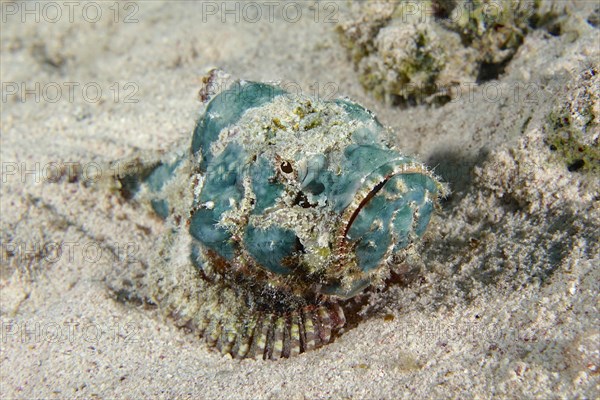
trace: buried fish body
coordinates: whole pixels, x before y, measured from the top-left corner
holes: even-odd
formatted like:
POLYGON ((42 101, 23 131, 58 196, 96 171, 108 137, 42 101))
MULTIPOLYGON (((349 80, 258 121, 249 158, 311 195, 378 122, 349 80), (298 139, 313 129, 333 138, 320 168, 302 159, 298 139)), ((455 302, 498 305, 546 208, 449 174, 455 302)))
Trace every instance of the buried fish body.
POLYGON ((181 326, 186 326, 205 338, 208 344, 233 357, 275 359, 292 356, 326 344, 345 326, 344 301, 360 294, 369 286, 382 284, 395 265, 391 260, 423 235, 439 197, 445 194, 445 188, 423 164, 401 153, 387 142, 385 129, 369 111, 347 99, 328 101, 288 93, 276 85, 244 81, 233 81, 223 85, 219 93, 209 97, 204 91, 205 109, 194 130, 191 145, 180 146, 159 159, 122 173, 115 181, 122 193, 136 201, 145 203, 170 226, 154 263, 147 270, 143 279, 149 290, 149 300, 157 304, 181 326))

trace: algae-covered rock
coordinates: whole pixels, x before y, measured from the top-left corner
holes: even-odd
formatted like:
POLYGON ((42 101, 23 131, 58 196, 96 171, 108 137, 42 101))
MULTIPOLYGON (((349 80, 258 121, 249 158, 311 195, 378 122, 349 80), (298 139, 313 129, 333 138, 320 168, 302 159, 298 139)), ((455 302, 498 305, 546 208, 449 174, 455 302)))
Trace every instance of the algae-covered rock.
POLYGON ((568 88, 568 94, 557 105, 548 117, 548 122, 545 127, 546 135, 546 142, 561 162, 565 163, 569 171, 592 172, 596 174, 600 174, 600 125, 599 121, 600 113, 600 80, 597 66, 593 66, 581 74, 568 88))
POLYGON ((450 95, 444 92, 465 75, 474 79, 475 70, 471 68, 474 52, 462 46, 458 35, 444 30, 439 26, 414 21, 410 23, 394 23, 382 28, 374 39, 373 44, 376 50, 359 61, 358 67, 361 72, 360 80, 364 87, 373 92, 376 97, 385 100, 389 103, 403 102, 414 103, 429 102, 427 103, 444 102, 450 95))
POLYGON ((336 27, 343 45, 347 48, 359 74, 359 79, 363 86, 378 98, 392 104, 442 104, 452 99, 461 85, 481 82, 495 78, 502 73, 523 42, 526 35, 534 29, 544 28, 553 34, 560 34, 561 21, 567 14, 566 5, 551 1, 479 0, 448 1, 413 1, 354 2, 350 7, 350 17, 336 27))

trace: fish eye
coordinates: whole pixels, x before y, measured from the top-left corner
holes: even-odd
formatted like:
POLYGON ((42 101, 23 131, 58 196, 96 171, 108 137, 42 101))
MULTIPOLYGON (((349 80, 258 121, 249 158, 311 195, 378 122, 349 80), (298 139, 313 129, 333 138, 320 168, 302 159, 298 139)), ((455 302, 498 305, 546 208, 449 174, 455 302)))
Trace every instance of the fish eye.
POLYGON ((289 174, 293 172, 293 168, 291 164, 287 161, 283 161, 280 166, 281 171, 287 174, 289 174))

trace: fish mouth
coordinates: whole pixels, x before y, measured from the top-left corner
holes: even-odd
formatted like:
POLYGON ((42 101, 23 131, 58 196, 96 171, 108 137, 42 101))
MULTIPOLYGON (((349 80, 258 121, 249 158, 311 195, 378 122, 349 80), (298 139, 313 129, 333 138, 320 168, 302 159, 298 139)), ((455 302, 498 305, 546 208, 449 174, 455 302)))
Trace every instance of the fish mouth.
POLYGON ((329 271, 332 284, 323 286, 321 290, 323 294, 336 296, 343 299, 352 297, 373 283, 382 267, 388 265, 393 254, 408 245, 413 237, 422 234, 420 226, 428 223, 434 201, 439 191, 439 184, 425 166, 405 157, 400 156, 392 160, 389 160, 373 170, 363 178, 351 201, 343 211, 335 237, 334 250, 334 264, 329 271), (419 223, 420 218, 427 219, 419 223))
POLYGON ((432 180, 431 174, 423 165, 410 161, 403 157, 384 164, 374 170, 364 178, 364 182, 356 192, 352 201, 346 208, 343 213, 341 219, 341 225, 338 230, 338 242, 336 248, 341 250, 345 250, 345 244, 357 239, 352 237, 351 232, 360 216, 361 218, 367 211, 369 206, 376 197, 383 196, 384 202, 389 203, 395 202, 398 205, 404 205, 414 197, 409 195, 417 188, 405 186, 403 179, 398 179, 408 175, 415 175, 422 176, 426 179, 432 180))
POLYGON ((394 175, 390 175, 385 177, 370 190, 366 190, 367 194, 354 209, 349 209, 352 211, 350 216, 347 220, 347 222, 344 226, 342 237, 347 237, 349 230, 361 211, 370 200, 377 195, 377 194, 384 186, 394 175))

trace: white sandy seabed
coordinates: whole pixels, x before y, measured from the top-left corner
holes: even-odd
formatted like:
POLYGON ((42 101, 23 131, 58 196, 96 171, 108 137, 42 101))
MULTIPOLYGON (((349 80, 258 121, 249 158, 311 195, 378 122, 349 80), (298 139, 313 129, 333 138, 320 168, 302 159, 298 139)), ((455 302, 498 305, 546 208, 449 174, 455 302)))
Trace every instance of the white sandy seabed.
POLYGON ((444 107, 391 108, 377 102, 359 86, 357 76, 333 30, 346 3, 317 4, 320 14, 302 2, 300 19, 283 14, 281 4, 254 22, 233 6, 233 14, 224 13, 224 3, 165 2, 15 3, 2 1, 2 89, 1 292, 0 397, 203 398, 590 398, 599 398, 600 356, 598 281, 600 219, 597 175, 569 171, 544 142, 544 125, 551 109, 584 96, 598 118, 599 30, 581 20, 577 33, 552 36, 540 31, 529 34, 502 76, 492 82, 501 93, 491 98, 484 85, 444 107), (347 95, 373 110, 382 122, 395 130, 397 144, 435 167, 454 189, 424 237, 422 269, 412 278, 372 295, 365 320, 322 349, 278 362, 231 360, 209 350, 202 341, 176 327, 156 310, 118 302, 108 295, 103 279, 119 259, 106 248, 147 258, 161 226, 144 211, 122 202, 114 195, 89 191, 79 182, 47 179, 57 167, 80 161, 85 167, 131 155, 140 150, 166 149, 172 142, 189 136, 201 107, 196 96, 204 71, 215 65, 247 80, 296 82, 306 93, 327 96, 347 95), (531 101, 513 92, 518 85, 528 85, 531 101))

